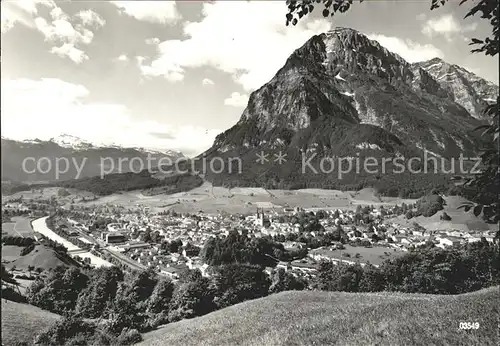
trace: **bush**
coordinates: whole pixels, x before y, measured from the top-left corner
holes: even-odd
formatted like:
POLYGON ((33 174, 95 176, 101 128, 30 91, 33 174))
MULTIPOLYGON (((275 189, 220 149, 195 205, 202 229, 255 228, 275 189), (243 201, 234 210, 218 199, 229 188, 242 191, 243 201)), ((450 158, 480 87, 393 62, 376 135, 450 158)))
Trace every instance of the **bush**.
POLYGON ((132 345, 141 341, 142 341, 142 337, 140 333, 135 329, 124 328, 118 337, 116 341, 117 346, 118 345, 132 345))
POLYGON ((441 214, 440 220, 449 221, 453 219, 445 212, 443 212, 442 216, 441 214))
POLYGON ((24 256, 30 253, 34 250, 35 246, 35 244, 33 243, 29 245, 22 249, 21 253, 20 251, 20 256, 24 256))
POLYGON ((6 286, 2 288, 1 293, 1 297, 8 300, 21 303, 26 303, 27 299, 11 287, 7 286, 6 286))
POLYGON ((431 194, 420 198, 417 202, 417 212, 422 214, 423 216, 428 217, 432 216, 444 208, 445 203, 444 199, 440 196, 436 194, 431 194))
POLYGON ((66 197, 70 195, 70 194, 66 189, 62 188, 61 187, 58 191, 58 196, 61 197, 66 197))
POLYGON ((18 274, 20 275, 16 275, 15 278, 19 279, 30 280, 35 280, 35 277, 34 276, 30 276, 23 274, 18 274))
POLYGON ((66 317, 58 321, 41 333, 35 338, 35 344, 52 345, 78 344, 83 345, 87 344, 86 340, 90 340, 95 333, 96 329, 95 325, 83 321, 83 320, 72 317, 66 317))

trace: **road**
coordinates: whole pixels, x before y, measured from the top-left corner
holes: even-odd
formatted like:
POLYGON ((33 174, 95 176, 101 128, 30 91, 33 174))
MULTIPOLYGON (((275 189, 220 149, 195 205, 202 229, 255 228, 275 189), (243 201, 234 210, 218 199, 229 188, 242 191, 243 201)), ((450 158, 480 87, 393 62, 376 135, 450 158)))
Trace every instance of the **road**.
POLYGON ((147 269, 147 268, 136 261, 131 259, 124 255, 106 248, 105 248, 101 250, 110 254, 110 255, 119 260, 133 269, 138 270, 143 270, 147 269))

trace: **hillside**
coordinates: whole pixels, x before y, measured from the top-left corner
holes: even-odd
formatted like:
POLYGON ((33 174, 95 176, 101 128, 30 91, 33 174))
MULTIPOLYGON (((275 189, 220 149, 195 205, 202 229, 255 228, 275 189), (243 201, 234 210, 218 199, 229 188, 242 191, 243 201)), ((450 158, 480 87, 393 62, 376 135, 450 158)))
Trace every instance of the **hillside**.
POLYGON ((36 268, 41 268, 45 270, 59 266, 71 266, 77 264, 69 257, 65 257, 46 245, 36 245, 34 249, 29 253, 23 256, 21 254, 22 247, 11 245, 2 245, 2 262, 6 268, 10 269, 14 267, 20 270, 27 270, 28 266, 32 266, 36 268))
POLYGON ((32 140, 18 141, 1 137, 1 144, 2 164, 1 171, 2 180, 8 180, 16 183, 29 182, 52 181, 63 181, 78 178, 98 176, 102 174, 136 172, 148 167, 148 157, 151 157, 151 166, 155 167, 160 158, 174 161, 185 157, 182 153, 169 150, 155 151, 142 148, 125 148, 118 146, 100 146, 91 144, 73 136, 62 135, 48 141, 32 140), (33 161, 26 162, 26 171, 23 167, 24 158, 34 158, 39 165, 38 167, 33 161), (55 167, 60 167, 58 174, 55 167))
POLYGON ((1 321, 2 335, 2 345, 14 345, 20 342, 25 342, 28 344, 32 344, 35 336, 60 318, 60 316, 28 304, 24 304, 2 299, 1 304, 1 309, 2 317, 1 321))
POLYGON ((479 77, 463 68, 457 65, 449 64, 439 58, 435 58, 428 61, 412 64, 416 67, 421 67, 435 79, 444 90, 446 90, 455 101, 462 106, 474 117, 479 119, 484 118, 483 111, 488 104, 495 101, 499 93, 499 87, 492 83, 479 77))
POLYGON ((336 292, 286 292, 253 301, 249 301, 194 319, 175 323, 144 335, 144 341, 139 345, 333 345, 497 345, 498 286, 472 293, 454 296, 388 293, 360 294, 336 292), (480 326, 478 330, 467 331, 459 330, 459 322, 479 322, 480 326))
POLYGON ((13 184, 6 185, 2 184, 2 193, 7 195, 14 194, 18 192, 31 191, 35 189, 41 189, 53 187, 62 187, 68 189, 75 189, 79 191, 86 191, 95 195, 104 196, 125 191, 142 190, 144 194, 149 195, 171 194, 190 190, 201 185, 203 181, 200 177, 189 173, 178 174, 166 177, 157 177, 157 172, 144 170, 139 173, 132 173, 134 172, 108 174, 103 177, 97 176, 68 180, 62 181, 58 181, 36 184, 13 184))
POLYGON ((487 224, 482 218, 482 214, 478 216, 475 216, 472 211, 466 212, 462 209, 458 209, 459 206, 469 201, 463 197, 455 196, 444 197, 445 202, 444 209, 429 217, 421 216, 415 217, 408 220, 404 214, 389 220, 389 222, 393 222, 409 228, 415 222, 424 227, 430 231, 435 231, 448 229, 452 229, 464 231, 477 231, 494 230, 498 229, 498 226, 494 224, 487 224), (451 218, 448 222, 440 219, 445 211, 451 218))

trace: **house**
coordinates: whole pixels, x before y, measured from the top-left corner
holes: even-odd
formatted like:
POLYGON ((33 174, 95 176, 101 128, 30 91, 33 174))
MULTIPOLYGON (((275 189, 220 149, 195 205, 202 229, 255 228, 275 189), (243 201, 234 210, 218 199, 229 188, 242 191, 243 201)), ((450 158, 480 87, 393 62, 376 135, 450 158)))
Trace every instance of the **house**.
POLYGON ((460 244, 461 242, 461 238, 448 236, 450 237, 448 237, 438 238, 439 244, 435 245, 442 248, 444 248, 450 246, 455 246, 460 244))
POLYGON ((117 223, 111 223, 107 225, 107 231, 110 232, 116 232, 120 230, 121 229, 121 225, 117 223))
POLYGON ((36 241, 40 241, 40 240, 44 239, 45 236, 42 234, 38 232, 34 232, 34 234, 33 235, 36 241))
POLYGON ((317 263, 313 263, 309 261, 303 260, 295 260, 290 263, 291 269, 303 272, 315 272, 319 269, 317 263))
POLYGON ((127 239, 128 238, 124 235, 120 233, 114 232, 116 233, 110 233, 106 234, 105 239, 106 243, 110 244, 111 243, 122 243, 126 241, 127 239))
POLYGON ((472 237, 468 237, 467 241, 470 243, 479 242, 481 241, 481 237, 471 236, 472 237))
POLYGON ((303 248, 306 247, 306 243, 301 242, 287 241, 283 243, 284 249, 289 250, 298 250, 303 248))

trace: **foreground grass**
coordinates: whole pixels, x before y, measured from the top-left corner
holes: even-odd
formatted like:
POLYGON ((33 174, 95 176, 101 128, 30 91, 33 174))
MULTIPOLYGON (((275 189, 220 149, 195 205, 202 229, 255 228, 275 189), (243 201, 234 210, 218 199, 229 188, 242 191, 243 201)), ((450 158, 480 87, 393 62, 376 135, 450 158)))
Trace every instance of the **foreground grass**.
POLYGON ((260 299, 242 303, 195 319, 182 321, 168 325, 158 330, 145 334, 142 345, 322 345, 498 345, 498 341, 499 286, 472 293, 453 296, 389 293, 360 294, 337 292, 286 292, 260 299), (459 322, 480 322, 480 329, 467 331, 459 329, 459 322))
POLYGON ((18 342, 25 342, 30 345, 33 344, 34 337, 61 317, 60 316, 33 306, 28 304, 24 304, 2 299, 1 304, 1 319, 2 341, 2 345, 14 345, 18 342))

